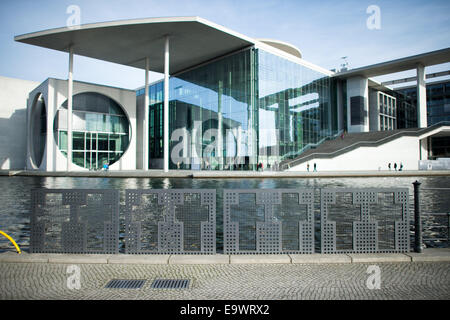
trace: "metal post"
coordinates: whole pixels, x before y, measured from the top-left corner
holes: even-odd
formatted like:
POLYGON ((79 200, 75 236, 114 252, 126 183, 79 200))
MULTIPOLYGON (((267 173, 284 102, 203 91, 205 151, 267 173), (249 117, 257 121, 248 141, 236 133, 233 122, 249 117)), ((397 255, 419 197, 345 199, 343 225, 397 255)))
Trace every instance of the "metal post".
POLYGON ((164 150, 164 163, 163 168, 164 166, 164 172, 169 172, 169 38, 170 37, 166 36, 165 41, 164 65, 164 150))
POLYGON ((420 253, 424 252, 423 251, 422 240, 422 226, 420 212, 420 203, 419 198, 420 194, 419 189, 421 183, 416 180, 413 184, 414 186, 414 211, 415 233, 415 238, 414 251, 420 253))

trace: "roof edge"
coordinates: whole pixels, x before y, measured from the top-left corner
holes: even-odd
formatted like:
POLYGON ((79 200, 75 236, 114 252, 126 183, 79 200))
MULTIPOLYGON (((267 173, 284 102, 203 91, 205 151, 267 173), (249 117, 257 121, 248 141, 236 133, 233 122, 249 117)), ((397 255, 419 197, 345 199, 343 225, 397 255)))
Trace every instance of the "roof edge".
POLYGON ((99 22, 83 24, 71 27, 66 26, 62 27, 47 29, 35 32, 27 33, 15 36, 13 40, 20 42, 29 38, 48 35, 62 32, 66 32, 78 30, 92 29, 97 28, 107 27, 111 27, 123 25, 130 25, 148 23, 175 22, 197 22, 204 23, 200 20, 205 20, 197 16, 182 16, 180 17, 167 17, 147 18, 129 19, 115 20, 103 22, 99 22))

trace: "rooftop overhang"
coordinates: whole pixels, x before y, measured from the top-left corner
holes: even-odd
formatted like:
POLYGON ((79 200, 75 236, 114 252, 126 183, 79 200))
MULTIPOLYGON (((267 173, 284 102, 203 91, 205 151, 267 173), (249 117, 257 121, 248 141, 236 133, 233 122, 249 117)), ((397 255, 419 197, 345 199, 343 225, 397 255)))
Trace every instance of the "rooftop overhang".
POLYGON ((364 77, 366 78, 379 76, 414 69, 416 69, 418 65, 429 66, 450 62, 450 48, 447 48, 417 55, 394 60, 368 66, 352 69, 334 74, 334 77, 341 79, 346 79, 354 77, 364 77))
POLYGON ((65 52, 72 46, 74 54, 138 68, 145 69, 145 57, 149 58, 151 72, 164 72, 164 47, 166 35, 170 37, 170 73, 174 74, 191 67, 232 52, 254 45, 255 40, 198 17, 177 17, 175 18, 150 18, 88 24, 78 26, 53 29, 16 36, 16 41, 65 52))

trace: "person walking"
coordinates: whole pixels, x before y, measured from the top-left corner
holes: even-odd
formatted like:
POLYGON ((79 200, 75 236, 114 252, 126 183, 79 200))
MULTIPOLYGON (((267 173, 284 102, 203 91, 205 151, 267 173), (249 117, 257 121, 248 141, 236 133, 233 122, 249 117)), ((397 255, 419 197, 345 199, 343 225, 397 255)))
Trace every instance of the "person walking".
POLYGON ((397 171, 397 165, 398 164, 394 163, 394 170, 397 171))
POLYGON ((402 161, 400 164, 399 171, 402 171, 403 167, 402 161))
POLYGON ((309 173, 310 166, 308 162, 307 165, 307 170, 309 173))
POLYGON ((317 170, 317 167, 315 162, 314 164, 314 172, 318 171, 317 170))
POLYGON ((389 170, 391 170, 391 163, 389 163, 388 166, 389 170))

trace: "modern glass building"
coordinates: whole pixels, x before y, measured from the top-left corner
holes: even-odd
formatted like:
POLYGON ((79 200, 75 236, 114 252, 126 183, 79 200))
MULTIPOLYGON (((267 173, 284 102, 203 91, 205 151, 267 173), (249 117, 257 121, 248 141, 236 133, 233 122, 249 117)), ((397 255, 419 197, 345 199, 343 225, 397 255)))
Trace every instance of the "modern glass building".
MULTIPOLYGON (((251 38, 199 17, 162 17, 87 24, 74 29, 58 28, 16 36, 16 41, 69 53, 68 81, 52 79, 41 84, 29 94, 27 109, 27 167, 34 170, 97 170, 107 163, 112 170, 159 169, 218 170, 239 170, 284 169, 283 165, 344 132, 351 134, 427 126, 425 107, 425 66, 448 62, 449 48, 349 70, 328 70, 304 60, 299 49, 290 44, 274 40, 251 38), (129 90, 73 81, 73 60, 74 54, 142 69, 144 88, 136 90, 129 90), (417 69, 418 104, 411 103, 408 97, 370 78, 410 69, 417 69), (162 73, 165 79, 149 85, 149 71, 162 73)), ((442 95, 436 98, 429 92, 433 105, 428 124, 433 124, 435 118, 444 116, 447 104, 438 104, 446 100, 447 86, 435 89, 442 95)), ((426 137, 420 137, 420 161, 428 157, 426 137)), ((411 167, 418 159, 410 157, 411 167)))
MULTIPOLYGON (((303 149, 337 133, 336 106, 331 100, 333 95, 332 79, 328 75, 261 49, 252 47, 215 60, 172 76, 170 80, 170 105, 169 128, 171 161, 170 168, 226 170, 258 170, 258 163, 265 168, 272 167, 287 157, 293 157, 301 153, 303 149)), ((163 83, 159 82, 150 86, 149 126, 150 144, 149 150, 150 168, 153 159, 162 158, 163 141, 163 83)), ((145 93, 143 89, 137 92, 138 96, 145 93)))

